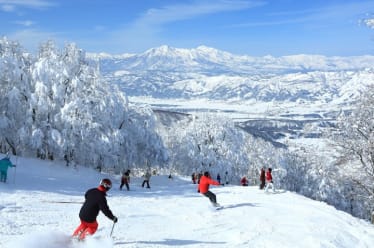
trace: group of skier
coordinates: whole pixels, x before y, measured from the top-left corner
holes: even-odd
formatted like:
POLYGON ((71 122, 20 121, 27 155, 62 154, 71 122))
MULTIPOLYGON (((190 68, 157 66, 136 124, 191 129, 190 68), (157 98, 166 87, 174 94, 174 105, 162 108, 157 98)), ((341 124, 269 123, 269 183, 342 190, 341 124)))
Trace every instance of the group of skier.
POLYGON ((269 188, 271 187, 273 194, 275 191, 275 189, 273 181, 272 172, 272 168, 268 168, 266 172, 265 173, 265 168, 261 168, 260 175, 260 179, 261 183, 260 185, 260 189, 264 189, 265 187, 265 192, 268 192, 269 188))
MULTIPOLYGON (((86 235, 92 235, 97 231, 98 227, 97 217, 100 211, 111 220, 115 223, 119 220, 111 211, 107 203, 106 194, 112 187, 111 179, 105 178, 100 181, 99 187, 89 189, 85 194, 85 200, 79 212, 80 224, 74 232, 72 236, 77 238, 79 241, 85 239, 86 235)), ((193 183, 198 183, 198 192, 208 198, 214 207, 218 208, 221 205, 217 202, 217 198, 215 194, 209 190, 210 185, 214 185, 218 186, 223 185, 219 173, 217 176, 217 180, 213 180, 209 172, 205 171, 204 173, 199 173, 196 177, 195 172, 192 176, 193 183)), ((270 187, 274 190, 272 175, 272 169, 270 168, 265 172, 265 168, 262 168, 260 174, 260 189, 264 189, 266 183, 265 191, 267 192, 270 187)), ((9 155, 0 160, 1 182, 6 182, 8 167, 13 167, 17 166, 11 163, 9 155)), ((131 171, 126 169, 121 178, 120 191, 125 185, 128 191, 129 190, 130 176, 131 171)), ((144 177, 142 187, 146 186, 150 188, 149 182, 151 175, 150 171, 148 169, 143 177, 144 177)), ((229 184, 228 173, 227 171, 225 174, 225 184, 229 184)), ((242 185, 248 186, 247 178, 246 180, 245 176, 242 180, 242 185)))
MULTIPOLYGON (((224 176, 224 180, 223 183, 220 174, 219 172, 216 177, 216 181, 219 182, 220 185, 229 184, 230 182, 228 174, 228 172, 226 171, 224 176)), ((199 184, 201 177, 204 175, 203 172, 197 173, 193 172, 191 176, 192 183, 195 184, 199 184)))
MULTIPOLYGON (((260 183, 259 188, 262 189, 260 190, 265 189, 265 192, 268 192, 269 188, 271 188, 273 193, 275 192, 275 188, 273 183, 272 172, 272 168, 268 168, 265 172, 265 168, 263 166, 260 171, 260 183)), ((244 176, 240 181, 240 185, 245 186, 249 186, 247 177, 244 176)))
MULTIPOLYGON (((206 172, 198 177, 198 192, 209 198, 210 201, 214 207, 220 207, 220 205, 217 201, 216 195, 209 190, 209 186, 212 185, 217 185, 215 186, 223 185, 217 179, 217 181, 212 179, 210 174, 207 170, 206 172)), ((268 168, 266 172, 265 173, 265 168, 261 168, 260 175, 260 179, 261 183, 260 185, 260 189, 264 189, 265 187, 265 192, 268 192, 269 188, 271 188, 273 193, 275 192, 275 188, 273 182, 272 172, 272 168, 268 168)), ((243 177, 240 182, 242 186, 248 186, 248 181, 246 177, 243 177)), ((194 174, 192 174, 192 177, 193 183, 196 183, 194 179, 194 174)), ((220 175, 218 174, 217 178, 220 175)))
MULTIPOLYGON (((120 188, 118 189, 122 190, 123 186, 125 185, 128 192, 130 189, 130 185, 129 187, 130 181, 130 175, 131 171, 128 169, 122 174, 120 188)), ((143 176, 144 179, 142 183, 142 187, 146 186, 146 188, 150 188, 150 183, 151 173, 148 169, 143 176)), ((171 176, 170 174, 169 179, 171 176)))

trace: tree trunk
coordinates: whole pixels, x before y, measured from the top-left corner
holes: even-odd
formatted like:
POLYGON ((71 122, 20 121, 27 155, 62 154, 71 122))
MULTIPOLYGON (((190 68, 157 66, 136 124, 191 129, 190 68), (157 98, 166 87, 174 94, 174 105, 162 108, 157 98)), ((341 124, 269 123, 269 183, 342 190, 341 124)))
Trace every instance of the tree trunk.
POLYGON ((17 155, 16 149, 14 145, 10 141, 8 138, 5 138, 6 141, 8 145, 9 145, 12 152, 11 154, 13 155, 17 155))
POLYGON ((374 224, 374 210, 371 215, 371 223, 374 224))

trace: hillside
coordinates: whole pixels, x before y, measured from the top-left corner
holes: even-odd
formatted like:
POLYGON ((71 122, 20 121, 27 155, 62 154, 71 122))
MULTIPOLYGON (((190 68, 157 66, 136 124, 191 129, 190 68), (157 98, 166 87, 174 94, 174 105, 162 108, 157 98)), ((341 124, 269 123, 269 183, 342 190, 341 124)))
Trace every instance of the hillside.
POLYGON ((194 247, 288 247, 332 248, 371 247, 374 241, 374 226, 365 221, 353 217, 330 206, 278 188, 276 194, 266 194, 255 186, 243 187, 232 185, 211 188, 217 195, 218 200, 225 208, 218 211, 212 209, 207 199, 196 192, 196 185, 191 184, 190 179, 176 176, 171 180, 162 175, 151 177, 151 190, 140 188, 142 178, 133 176, 130 187, 131 191, 119 191, 119 176, 106 175, 84 168, 68 168, 62 165, 33 159, 19 158, 17 170, 10 168, 8 184, 0 183, 0 247, 24 248, 101 247, 168 247, 172 246, 193 248, 194 247), (99 228, 94 237, 87 239, 85 243, 67 245, 63 244, 79 223, 78 214, 85 191, 91 187, 96 187, 101 177, 110 177, 114 183, 113 189, 109 192, 108 201, 110 207, 119 220, 113 231, 113 239, 109 238, 112 222, 100 213, 98 220, 99 228))

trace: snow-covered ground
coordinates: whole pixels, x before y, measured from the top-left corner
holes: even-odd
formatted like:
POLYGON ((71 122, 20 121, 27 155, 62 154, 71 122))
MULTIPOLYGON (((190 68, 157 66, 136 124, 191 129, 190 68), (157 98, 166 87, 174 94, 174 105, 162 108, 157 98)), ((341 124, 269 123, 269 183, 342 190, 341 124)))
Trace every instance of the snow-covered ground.
MULTIPOLYGON (((233 185, 210 188, 217 194, 218 201, 226 208, 219 210, 213 209, 207 199, 196 192, 196 186, 191 183, 188 177, 174 177, 172 181, 165 176, 155 176, 151 178, 151 190, 140 187, 143 178, 133 178, 130 185, 131 191, 119 191, 119 176, 101 174, 93 170, 85 168, 68 168, 61 164, 32 159, 18 158, 18 167, 9 169, 8 182, 0 184, 0 247, 9 248, 25 248, 112 247, 241 247, 305 247, 341 248, 374 247, 374 225, 349 215, 323 203, 311 200, 299 195, 279 189, 275 194, 262 192, 257 186, 244 187, 233 185), (86 190, 97 186, 102 177, 110 177, 115 184, 108 195, 108 203, 114 213, 119 219, 113 230, 112 239, 110 234, 114 224, 101 213, 98 218, 99 228, 95 235, 80 243, 68 243, 69 237, 79 223, 78 213, 86 190)), ((16 163, 16 158, 12 156, 12 162, 16 163)))

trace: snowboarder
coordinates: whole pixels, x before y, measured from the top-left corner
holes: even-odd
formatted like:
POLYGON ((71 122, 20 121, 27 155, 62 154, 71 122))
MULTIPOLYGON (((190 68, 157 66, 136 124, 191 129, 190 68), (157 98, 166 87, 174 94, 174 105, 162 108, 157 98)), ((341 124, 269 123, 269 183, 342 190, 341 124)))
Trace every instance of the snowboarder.
POLYGON ((147 184, 147 188, 150 188, 150 184, 149 183, 151 175, 152 174, 148 171, 150 170, 147 170, 143 177, 144 177, 143 184, 142 182, 142 186, 143 188, 145 184, 147 184))
POLYGON ((9 155, 7 153, 6 157, 0 160, 0 182, 2 182, 6 183, 7 177, 7 172, 9 167, 16 167, 16 165, 14 165, 11 163, 9 155))
POLYGON ((207 170, 201 178, 198 187, 198 192, 209 198, 210 201, 214 207, 217 207, 221 206, 217 203, 216 196, 216 195, 210 191, 209 190, 209 185, 220 185, 219 182, 212 179, 208 171, 207 170))
POLYGON ((268 192, 269 187, 273 188, 272 189, 273 194, 275 191, 275 187, 274 189, 272 174, 271 175, 272 171, 272 168, 268 168, 268 170, 266 172, 266 185, 265 192, 268 192))
POLYGON ((260 189, 264 189, 265 185, 265 171, 264 167, 262 167, 260 173, 260 179, 261 183, 260 185, 260 189))
POLYGON ((129 186, 130 180, 130 172, 132 171, 128 170, 122 175, 120 189, 121 191, 124 185, 125 185, 127 189, 128 192, 130 190, 129 186))
POLYGON ((248 186, 248 181, 246 177, 245 176, 241 179, 240 184, 243 186, 248 186))
POLYGON ((99 187, 90 189, 85 193, 85 201, 82 206, 80 210, 79 216, 81 221, 81 223, 74 232, 72 236, 76 237, 80 240, 83 240, 87 234, 92 235, 95 233, 98 227, 98 223, 96 219, 98 215, 100 210, 110 219, 115 223, 119 220, 115 217, 107 204, 106 196, 106 192, 109 191, 112 186, 110 179, 101 179, 99 187))

